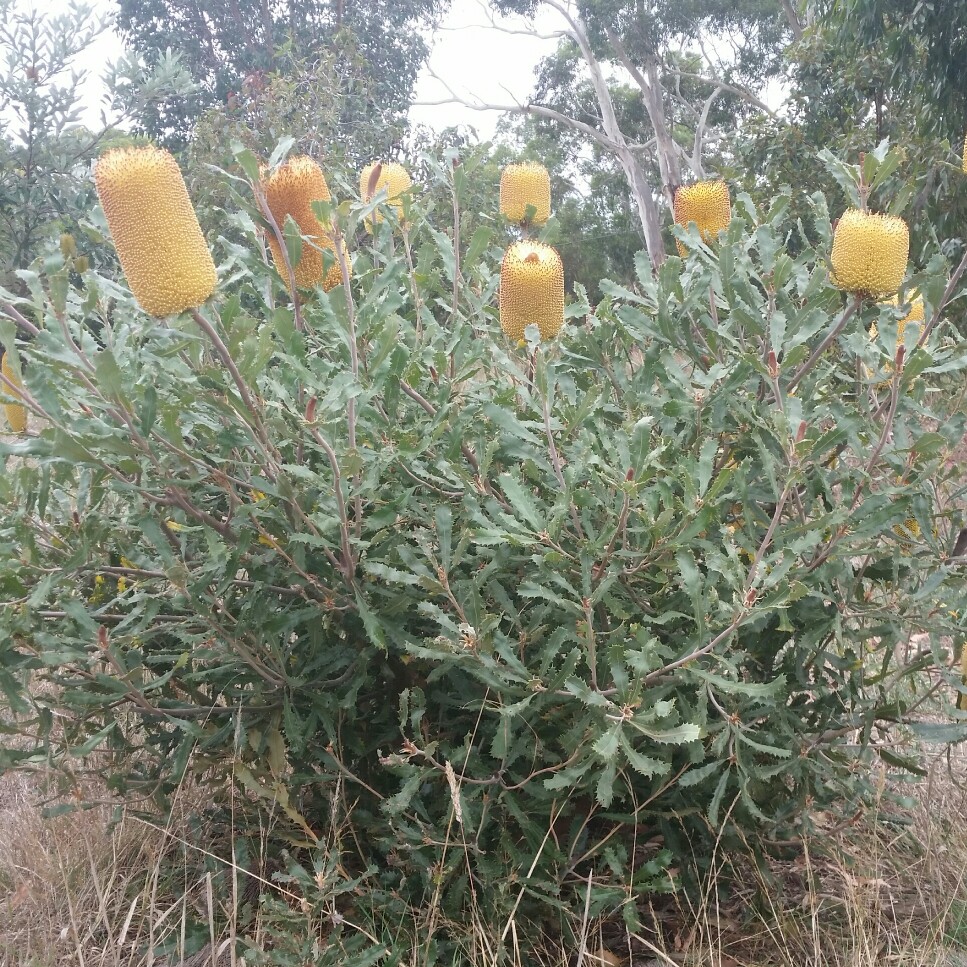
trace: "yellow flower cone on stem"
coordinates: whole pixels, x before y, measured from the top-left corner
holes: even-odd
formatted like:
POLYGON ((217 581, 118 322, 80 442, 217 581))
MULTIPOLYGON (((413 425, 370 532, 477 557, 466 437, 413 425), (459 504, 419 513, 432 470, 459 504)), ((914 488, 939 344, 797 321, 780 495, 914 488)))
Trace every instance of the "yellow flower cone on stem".
MULTIPOLYGON (((898 322, 897 331, 897 347, 903 343, 905 330, 908 323, 922 324, 925 319, 925 310, 923 298, 917 294, 910 302, 910 311, 898 322)), ((875 322, 870 327, 870 338, 875 339, 879 333, 875 322)), ((884 303, 893 306, 899 306, 899 300, 895 296, 884 303)))
MULTIPOLYGON (((6 418, 11 430, 15 433, 24 433, 27 426, 27 411, 25 405, 14 403, 3 403, 6 418)), ((4 352, 0 366, 3 376, 18 388, 22 386, 22 382, 10 363, 9 353, 4 352)), ((0 390, 4 396, 15 396, 19 395, 5 384, 0 384, 0 390)))
MULTIPOLYGON (((910 311, 898 322, 896 342, 894 349, 894 360, 897 349, 904 344, 904 335, 907 324, 914 324, 918 327, 923 324, 925 317, 925 310, 922 296, 917 295, 910 301, 910 311)), ((870 325, 869 336, 871 342, 878 338, 878 328, 875 322, 870 325)), ((898 297, 894 296, 885 303, 892 306, 899 306, 898 297)), ((891 360, 884 365, 885 371, 892 374, 893 370, 893 361, 891 360)), ((884 380, 877 385, 878 390, 889 386, 889 380, 884 380)), ((864 365, 864 372, 869 376, 869 372, 864 365)))
MULTIPOLYGON (((323 249, 331 251, 335 259, 335 246, 330 233, 315 215, 312 206, 313 201, 331 201, 331 196, 323 172, 314 160, 306 156, 298 156, 288 160, 262 182, 268 207, 280 231, 284 231, 287 216, 291 217, 304 237, 299 260, 293 267, 297 288, 310 288, 320 284, 327 291, 342 282, 341 268, 337 259, 324 273, 323 249)), ((285 259, 278 239, 273 231, 269 236, 269 244, 276 267, 286 281, 285 259)))
MULTIPOLYGON (((360 176, 360 195, 363 203, 367 203, 384 189, 387 195, 387 202, 395 208, 401 225, 404 220, 404 207, 401 195, 412 186, 412 180, 404 167, 397 163, 373 162, 364 168, 360 176)), ((382 213, 376 209, 371 216, 366 218, 366 227, 372 233, 374 224, 379 224, 383 218, 382 213)))
POLYGON ((499 203, 500 212, 511 222, 520 223, 527 221, 526 214, 529 206, 535 209, 533 216, 529 221, 531 225, 539 226, 546 223, 550 215, 551 194, 549 173, 543 165, 531 162, 508 164, 501 172, 499 203))
POLYGON ((539 242, 522 241, 513 244, 507 249, 501 264, 499 304, 501 329, 515 342, 522 339, 527 325, 537 324, 542 340, 552 339, 560 332, 564 322, 564 272, 560 256, 553 247, 539 242))
POLYGON ((93 167, 97 191, 124 274, 139 305, 151 315, 161 317, 199 306, 212 294, 217 281, 215 267, 177 163, 169 152, 152 146, 111 149, 101 156, 93 167))
MULTIPOLYGON (((728 187, 723 180, 712 180, 679 187, 675 192, 673 205, 675 222, 687 228, 690 223, 695 222, 704 243, 709 245, 716 240, 719 232, 727 228, 731 219, 731 203, 728 187)), ((680 257, 685 258, 688 253, 687 246, 679 240, 675 240, 680 257)))
POLYGON ((845 291, 880 298, 895 293, 903 281, 909 253, 909 230, 903 219, 895 216, 865 212, 857 209, 848 209, 840 219, 834 232, 831 256, 831 277, 834 284, 845 291))

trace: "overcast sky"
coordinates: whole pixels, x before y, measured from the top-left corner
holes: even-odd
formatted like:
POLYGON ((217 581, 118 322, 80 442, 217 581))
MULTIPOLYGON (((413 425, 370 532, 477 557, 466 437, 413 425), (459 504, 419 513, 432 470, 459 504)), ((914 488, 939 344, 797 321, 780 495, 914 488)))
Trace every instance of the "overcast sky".
MULTIPOLYGON (((490 11, 478 0, 453 0, 450 12, 435 39, 431 59, 417 86, 415 100, 424 104, 450 98, 446 85, 461 98, 475 102, 512 104, 526 101, 534 85, 534 70, 541 57, 554 49, 555 41, 521 33, 509 34, 490 25, 490 11), (445 83, 436 80, 431 74, 436 74, 445 83)), ((102 106, 103 86, 100 80, 106 62, 116 59, 122 51, 118 35, 109 29, 77 59, 77 66, 88 74, 84 95, 87 123, 97 126, 102 106)), ((499 118, 498 112, 473 110, 454 104, 417 106, 412 111, 413 120, 440 130, 453 124, 468 124, 474 127, 482 140, 491 137, 499 118)), ((49 15, 67 11, 70 0, 20 0, 16 6, 25 9, 35 6, 49 15)), ((538 17, 534 27, 538 33, 549 33, 561 27, 559 16, 550 11, 538 17)), ((115 8, 112 0, 87 0, 97 12, 109 16, 115 8)), ((520 18, 500 21, 516 31, 530 31, 530 25, 520 18)))

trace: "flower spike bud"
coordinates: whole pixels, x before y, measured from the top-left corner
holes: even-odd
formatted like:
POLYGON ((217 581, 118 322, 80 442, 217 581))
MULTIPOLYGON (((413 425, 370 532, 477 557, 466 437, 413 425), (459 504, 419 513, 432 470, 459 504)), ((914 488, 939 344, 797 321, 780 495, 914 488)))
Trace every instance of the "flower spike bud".
MULTIPOLYGON (((412 186, 412 180, 404 167, 397 163, 374 162, 364 168, 360 176, 360 192, 362 203, 367 203, 381 191, 385 190, 387 194, 387 202, 395 208, 401 224, 404 220, 404 209, 401 195, 412 186)), ((366 227, 372 233, 374 225, 382 221, 382 213, 377 210, 371 216, 366 218, 366 227)))
POLYGON ((554 339, 564 325, 564 277, 563 264, 557 251, 550 246, 539 242, 522 241, 513 244, 507 249, 501 265, 499 303, 501 329, 515 342, 522 339, 527 325, 534 324, 538 326, 542 340, 554 339))
MULTIPOLYGON (((12 432, 20 434, 26 432, 27 422, 27 411, 24 405, 17 403, 3 403, 6 418, 12 432)), ((5 378, 16 389, 12 389, 5 383, 0 384, 0 391, 3 395, 11 397, 19 397, 20 395, 16 390, 22 386, 21 379, 11 365, 9 353, 4 352, 0 370, 5 378)))
MULTIPOLYGON (((922 324, 925 319, 925 310, 923 298, 919 295, 915 295, 910 301, 910 310, 897 324, 897 344, 903 344, 905 331, 907 324, 922 324)), ((871 340, 876 338, 879 332, 875 322, 870 326, 870 336, 871 340)), ((899 299, 895 295, 884 303, 894 306, 899 306, 899 299)))
POLYGON ((531 162, 508 164, 501 172, 499 202, 500 212, 511 222, 522 223, 527 221, 527 209, 532 206, 534 213, 529 224, 540 226, 546 223, 550 215, 551 197, 549 173, 543 165, 531 162))
POLYGON ((845 291, 873 297, 887 296, 896 292, 903 280, 909 253, 909 230, 905 222, 899 217, 849 209, 840 217, 834 232, 831 256, 831 277, 834 284, 845 291))
MULTIPOLYGON (((686 227, 694 221, 705 244, 709 245, 716 240, 719 232, 727 228, 731 219, 731 203, 728 187, 723 180, 712 180, 679 187, 675 192, 673 204, 675 223, 686 227)), ((688 253, 687 246, 677 239, 676 243, 680 257, 685 258, 688 253)))
MULTIPOLYGON (((307 156, 296 156, 285 162, 262 181, 267 205, 279 230, 283 232, 286 218, 291 217, 307 241, 303 244, 299 261, 293 266, 296 287, 308 289, 321 284, 326 292, 342 282, 341 269, 337 259, 324 273, 323 251, 327 250, 335 254, 335 246, 328 226, 323 225, 316 216, 312 206, 313 201, 331 202, 331 195, 322 170, 316 162, 307 156)), ((274 262, 281 276, 286 277, 285 260, 279 240, 272 231, 268 239, 274 262)))
POLYGON ((94 177, 97 191, 122 268, 133 294, 144 311, 158 317, 179 313, 202 304, 214 291, 217 281, 215 267, 177 163, 169 152, 152 146, 110 149, 95 162, 94 177))

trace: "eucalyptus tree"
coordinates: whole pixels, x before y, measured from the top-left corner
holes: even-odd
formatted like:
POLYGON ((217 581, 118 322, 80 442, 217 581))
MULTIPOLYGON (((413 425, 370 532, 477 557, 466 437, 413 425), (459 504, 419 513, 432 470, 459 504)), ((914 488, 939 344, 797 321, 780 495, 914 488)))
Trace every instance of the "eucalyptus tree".
POLYGON ((617 160, 637 209, 642 234, 652 263, 658 265, 666 257, 662 231, 662 203, 668 204, 685 177, 703 177, 706 141, 735 129, 735 124, 750 113, 773 113, 760 94, 767 83, 783 72, 783 55, 789 43, 804 32, 791 4, 782 0, 751 0, 738 4, 724 0, 647 0, 585 0, 569 6, 556 0, 496 0, 500 11, 530 14, 543 4, 562 16, 561 45, 553 63, 545 65, 545 84, 533 101, 520 109, 535 116, 556 121, 589 139, 617 160), (642 122, 634 131, 622 123, 628 107, 616 98, 616 79, 633 90, 642 122))
POLYGON ((147 132, 175 145, 189 139, 193 120, 208 106, 229 106, 259 93, 274 75, 291 73, 293 68, 336 60, 343 83, 334 95, 340 109, 340 124, 347 138, 355 122, 379 120, 389 131, 403 128, 415 80, 430 51, 427 40, 450 0, 367 0, 361 4, 339 0, 117 0, 117 24, 129 45, 143 53, 177 50, 201 88, 193 99, 170 99, 142 121, 147 132))

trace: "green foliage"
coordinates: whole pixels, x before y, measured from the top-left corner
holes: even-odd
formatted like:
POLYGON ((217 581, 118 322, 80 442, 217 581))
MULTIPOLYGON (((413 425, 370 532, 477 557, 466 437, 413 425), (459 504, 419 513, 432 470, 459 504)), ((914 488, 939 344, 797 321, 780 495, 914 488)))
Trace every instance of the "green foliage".
POLYGON ((889 208, 906 219, 911 227, 911 258, 924 266, 942 239, 946 245, 963 238, 967 207, 967 190, 961 170, 961 151, 965 130, 964 111, 952 105, 962 97, 963 86, 931 91, 930 74, 962 70, 962 59, 936 49, 927 59, 923 51, 937 47, 939 35, 957 20, 944 4, 926 5, 908 16, 898 10, 903 4, 859 0, 846 4, 830 4, 823 8, 814 26, 789 51, 788 97, 783 118, 751 118, 730 145, 731 157, 725 176, 757 197, 771 195, 787 184, 792 186, 794 212, 808 224, 809 197, 818 190, 827 195, 834 216, 853 202, 839 192, 829 164, 813 148, 821 147, 834 156, 858 166, 861 154, 871 155, 886 141, 894 147, 897 167, 870 202, 875 211, 889 208), (948 26, 928 25, 937 15, 948 26))
MULTIPOLYGON (((358 124, 369 125, 378 118, 387 132, 403 128, 415 79, 429 52, 425 37, 448 6, 447 0, 408 0, 404 3, 373 0, 363 4, 347 4, 339 0, 290 0, 285 4, 268 4, 258 0, 217 0, 185 5, 167 0, 118 0, 117 25, 134 51, 155 57, 170 49, 178 50, 200 87, 194 99, 176 97, 157 103, 139 119, 145 131, 173 147, 190 141, 194 121, 208 108, 236 110, 235 106, 262 92, 273 76, 286 75, 295 84, 299 75, 291 73, 296 64, 313 64, 308 77, 334 63, 335 73, 343 79, 337 102, 344 137, 358 124)), ((300 120, 300 126, 313 120, 309 113, 300 120)))
POLYGON ((821 6, 830 42, 855 55, 860 51, 862 59, 876 59, 881 92, 893 92, 897 99, 918 108, 921 129, 962 143, 967 104, 967 9, 955 0, 942 0, 927 4, 911 4, 898 0, 851 0, 846 3, 828 3, 821 6))
MULTIPOLYGON (((690 259, 670 258, 654 278, 642 254, 634 287, 599 281, 605 297, 593 311, 579 293, 557 343, 508 346, 494 318, 499 250, 489 223, 466 203, 485 157, 427 159, 428 190, 409 199, 404 242, 389 208, 377 236, 352 252, 352 290, 315 291, 296 308, 259 254, 260 215, 237 180, 238 225, 250 229, 246 243, 224 242, 218 296, 198 313, 159 323, 138 312, 124 286, 93 272, 54 302, 52 278, 22 272, 30 296, 13 301, 39 332, 15 346, 13 321, 0 322, 0 340, 21 359, 35 434, 0 447, 7 463, 0 484, 0 687, 11 709, 0 727, 22 738, 0 751, 3 769, 45 760, 73 775, 93 770, 127 800, 164 810, 187 777, 231 813, 241 856, 274 816, 269 856, 281 894, 265 906, 276 936, 263 962, 355 965, 420 948, 422 962, 470 963, 479 932, 521 949, 562 941, 582 917, 619 917, 634 928, 644 897, 689 885, 715 848, 770 850, 811 829, 816 812, 848 818, 874 793, 871 763, 917 772, 901 743, 907 726, 942 741, 963 738, 967 724, 951 704, 961 686, 948 649, 967 607, 961 573, 944 558, 958 526, 959 471, 947 459, 966 429, 957 394, 967 353, 942 323, 892 371, 898 309, 844 302, 825 272, 831 233, 825 199, 812 198, 813 232, 790 219, 787 193, 763 210, 743 195, 718 253, 688 235, 690 259), (921 722, 923 700, 942 681, 949 723, 921 722), (466 217, 454 252, 451 187, 466 217), (927 635, 919 652, 905 649, 913 631, 927 635)), ((938 253, 915 284, 938 317, 948 268, 938 253)), ((373 207, 342 203, 332 210, 346 238, 373 207)))

